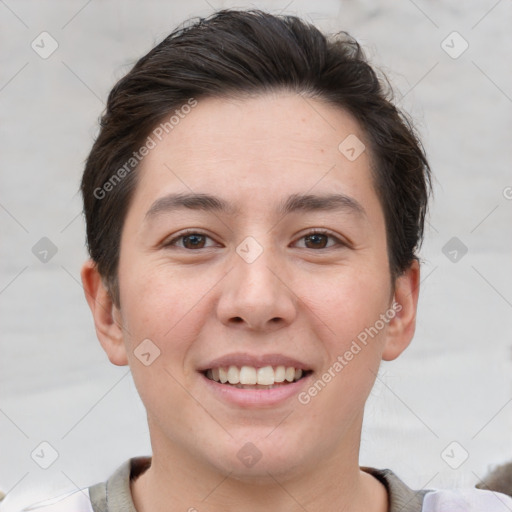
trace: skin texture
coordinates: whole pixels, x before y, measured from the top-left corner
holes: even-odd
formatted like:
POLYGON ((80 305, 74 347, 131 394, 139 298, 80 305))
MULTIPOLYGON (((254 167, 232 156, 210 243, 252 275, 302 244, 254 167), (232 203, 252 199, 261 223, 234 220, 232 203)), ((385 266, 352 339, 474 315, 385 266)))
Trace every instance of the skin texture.
POLYGON ((328 371, 362 331, 373 325, 393 304, 383 212, 371 178, 369 149, 352 162, 339 151, 338 146, 350 134, 366 140, 356 120, 340 109, 287 91, 242 99, 199 99, 198 104, 145 158, 139 169, 140 179, 122 231, 119 268, 120 310, 115 308, 91 260, 82 267, 82 280, 99 339, 112 364, 129 366, 147 413, 153 452, 152 467, 131 484, 133 497, 138 512, 196 509, 200 511, 260 510, 299 511, 352 510, 387 511, 387 492, 380 482, 359 469, 358 458, 364 405, 375 380, 381 360, 394 360, 408 345, 414 333, 420 271, 416 262, 396 281, 394 299, 402 308, 318 394, 304 405, 294 396, 272 407, 242 407, 227 402, 212 393, 197 368, 218 357, 236 352, 252 354, 281 354, 306 362, 313 371, 309 385, 328 371), (168 193, 206 193, 221 197, 241 209, 237 215, 183 209, 144 218, 152 203, 168 193), (326 194, 345 193, 364 208, 362 216, 349 211, 300 211, 279 216, 273 210, 292 193, 326 194), (133 353, 143 339, 151 339, 161 354, 147 367, 133 353), (248 263, 235 250, 250 235, 264 250, 255 261, 248 263), (236 454, 249 441, 261 452, 261 459, 251 467, 245 467, 236 454), (199 248, 179 237, 186 228, 208 237, 199 240, 199 248), (304 237, 320 227, 334 235, 311 241, 304 237))

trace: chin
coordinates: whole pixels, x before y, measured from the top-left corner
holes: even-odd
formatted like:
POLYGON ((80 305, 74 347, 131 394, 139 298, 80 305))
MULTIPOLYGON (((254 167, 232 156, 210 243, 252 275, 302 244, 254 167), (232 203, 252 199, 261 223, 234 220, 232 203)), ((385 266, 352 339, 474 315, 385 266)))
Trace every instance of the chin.
POLYGON ((255 441, 249 441, 250 437, 234 440, 230 444, 224 451, 215 454, 211 461, 223 474, 230 474, 230 478, 243 482, 262 485, 271 483, 275 484, 275 480, 281 481, 291 479, 305 468, 310 466, 304 462, 304 448, 302 443, 291 443, 288 437, 288 443, 284 443, 282 439, 276 440, 265 439, 267 431, 264 435, 251 437, 255 441))

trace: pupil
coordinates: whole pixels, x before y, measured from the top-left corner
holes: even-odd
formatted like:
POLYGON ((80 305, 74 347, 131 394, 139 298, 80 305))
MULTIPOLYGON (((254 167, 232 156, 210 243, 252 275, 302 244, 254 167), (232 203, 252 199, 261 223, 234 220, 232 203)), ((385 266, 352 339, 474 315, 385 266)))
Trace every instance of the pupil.
MULTIPOLYGON (((196 247, 198 245, 197 240, 203 238, 202 235, 189 235, 185 237, 185 244, 192 239, 192 240, 196 239, 194 240, 196 241, 192 241, 192 245, 196 247)), ((199 243, 200 245, 200 240, 199 243)))
MULTIPOLYGON (((325 239, 325 235, 321 234, 313 234, 315 235, 310 235, 306 237, 310 242, 313 238, 314 245, 319 246, 319 244, 315 243, 315 238, 318 243, 318 237, 324 237, 325 239)), ((323 247, 325 244, 322 245, 322 246, 323 247)))

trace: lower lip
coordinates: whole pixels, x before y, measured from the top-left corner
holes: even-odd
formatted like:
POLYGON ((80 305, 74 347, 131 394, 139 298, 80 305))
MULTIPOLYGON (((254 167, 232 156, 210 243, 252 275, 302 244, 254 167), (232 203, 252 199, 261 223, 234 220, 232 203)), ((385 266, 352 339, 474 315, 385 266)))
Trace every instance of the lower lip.
POLYGON ((236 405, 242 407, 257 407, 274 406, 283 402, 298 394, 303 387, 308 383, 312 376, 312 373, 297 381, 273 388, 269 389, 246 389, 220 383, 210 379, 201 373, 200 375, 205 383, 214 394, 222 400, 236 405))

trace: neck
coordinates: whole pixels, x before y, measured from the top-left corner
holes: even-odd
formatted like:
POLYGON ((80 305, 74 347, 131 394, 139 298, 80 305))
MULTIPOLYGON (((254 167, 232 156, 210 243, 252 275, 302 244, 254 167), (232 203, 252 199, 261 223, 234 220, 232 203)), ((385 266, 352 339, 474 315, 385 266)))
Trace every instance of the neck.
POLYGON ((318 512, 328 510, 343 512, 362 510, 369 512, 388 512, 388 498, 386 489, 376 478, 360 470, 358 462, 359 439, 354 443, 343 443, 349 447, 305 469, 303 464, 292 473, 281 474, 263 470, 256 476, 243 476, 230 472, 223 472, 202 460, 195 460, 175 446, 162 450, 163 444, 158 443, 158 449, 154 449, 158 436, 152 436, 153 454, 151 467, 131 483, 133 501, 138 512, 171 512, 178 511, 201 512, 207 509, 211 512, 237 512, 241 509, 252 512, 265 512, 269 510, 284 512, 318 512))

